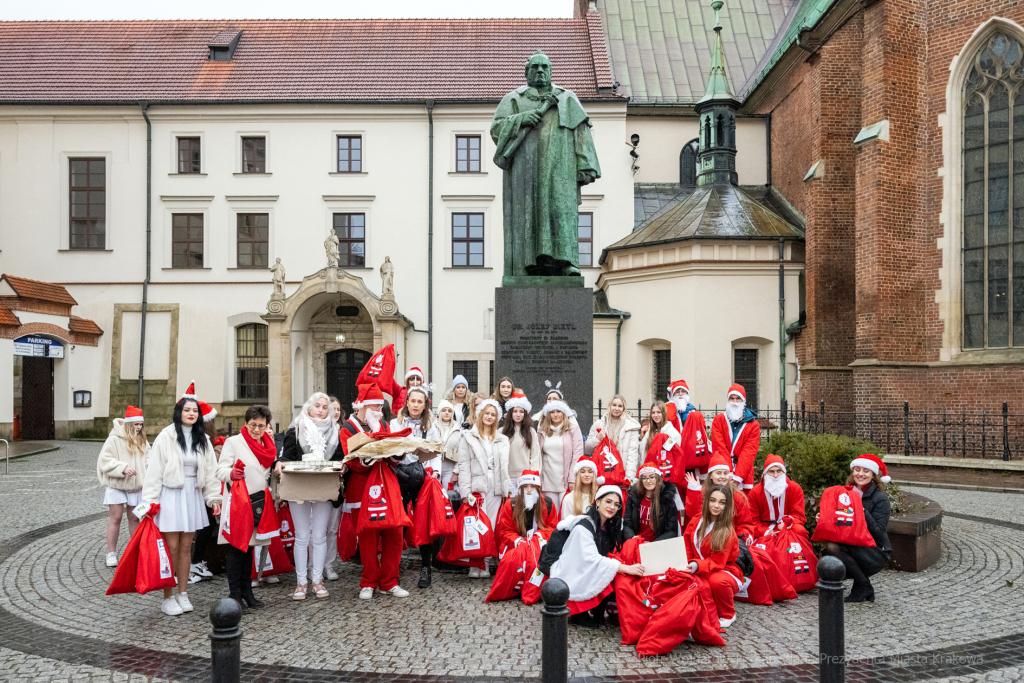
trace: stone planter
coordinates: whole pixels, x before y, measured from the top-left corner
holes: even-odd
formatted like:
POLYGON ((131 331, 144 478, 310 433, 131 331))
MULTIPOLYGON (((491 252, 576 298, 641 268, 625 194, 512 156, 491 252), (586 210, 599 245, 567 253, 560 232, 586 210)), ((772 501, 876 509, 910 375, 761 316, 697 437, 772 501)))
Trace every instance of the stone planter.
POLYGON ((901 515, 891 517, 887 529, 892 549, 889 567, 897 570, 911 572, 920 572, 934 564, 939 559, 941 552, 941 534, 942 510, 938 503, 930 499, 914 493, 905 493, 909 511, 901 515))

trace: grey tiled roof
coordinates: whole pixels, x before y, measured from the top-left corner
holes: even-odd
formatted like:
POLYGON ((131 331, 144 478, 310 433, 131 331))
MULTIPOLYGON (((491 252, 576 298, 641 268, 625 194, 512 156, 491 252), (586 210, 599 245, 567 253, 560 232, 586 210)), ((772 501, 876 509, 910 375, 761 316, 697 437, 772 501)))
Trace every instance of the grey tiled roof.
MULTIPOLYGON (((633 104, 667 103, 674 104, 696 103, 703 94, 711 63, 714 17, 710 1, 696 0, 597 0, 597 6, 603 20, 612 63, 613 79, 618 81, 633 104)), ((728 0, 721 11, 722 35, 729 78, 736 92, 754 72, 778 33, 784 28, 784 20, 796 0, 728 0)))
POLYGON ((643 223, 651 218, 674 201, 685 197, 694 191, 694 187, 684 187, 676 183, 634 183, 634 230, 638 229, 643 223))

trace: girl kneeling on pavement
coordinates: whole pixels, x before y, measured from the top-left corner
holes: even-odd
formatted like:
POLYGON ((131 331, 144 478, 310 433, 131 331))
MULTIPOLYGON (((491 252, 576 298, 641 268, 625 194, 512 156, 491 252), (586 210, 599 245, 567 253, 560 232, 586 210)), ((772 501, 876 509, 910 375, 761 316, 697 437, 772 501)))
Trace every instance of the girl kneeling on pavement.
POLYGON ((142 501, 150 504, 149 511, 165 542, 178 584, 178 593, 176 597, 172 588, 165 588, 161 611, 174 617, 194 610, 187 596, 192 543, 195 532, 207 526, 206 504, 212 505, 215 516, 220 514, 221 482, 215 477, 216 463, 212 444, 206 434, 201 404, 197 401, 193 382, 175 407, 172 424, 162 430, 155 440, 151 452, 142 491, 142 501))
POLYGON ((869 578, 886 566, 891 555, 891 546, 886 532, 891 511, 891 503, 884 486, 889 480, 884 463, 876 455, 860 455, 850 463, 852 472, 847 481, 861 497, 868 530, 875 542, 875 547, 854 546, 830 542, 826 543, 825 554, 833 555, 842 561, 846 569, 846 576, 853 579, 853 587, 845 602, 874 601, 874 590, 869 578))
POLYGON ((613 581, 617 573, 643 577, 644 569, 641 564, 626 565, 608 556, 622 549, 622 490, 616 485, 605 485, 598 490, 595 504, 587 513, 559 523, 558 530, 571 530, 558 556, 551 566, 549 576, 565 581, 570 591, 568 606, 575 623, 592 628, 603 625, 605 607, 614 591, 613 581))
POLYGON ((693 518, 684 532, 687 554, 692 560, 686 570, 708 581, 714 598, 721 626, 725 629, 735 621, 734 597, 743 583, 743 574, 737 563, 739 552, 739 542, 733 526, 733 492, 729 486, 712 486, 704 500, 701 515, 693 518))
POLYGON ((638 480, 629 490, 623 518, 625 540, 639 535, 645 543, 677 537, 679 531, 678 514, 675 502, 676 490, 673 484, 663 482, 661 470, 652 462, 647 462, 640 469, 638 480))
MULTIPOLYGON (((271 412, 266 406, 249 406, 244 416, 245 423, 240 433, 227 439, 224 444, 216 469, 217 478, 228 488, 237 480, 244 479, 254 509, 261 506, 273 505, 273 501, 265 499, 265 495, 270 471, 276 459, 277 451, 272 437, 267 431, 271 421, 271 412), (239 460, 245 468, 235 467, 239 460)), ((251 574, 253 563, 253 546, 270 546, 271 538, 259 539, 257 533, 258 520, 254 519, 254 527, 247 552, 243 552, 229 543, 223 534, 218 534, 218 544, 227 544, 226 571, 229 588, 229 596, 238 602, 244 615, 250 610, 264 608, 264 603, 256 598, 252 591, 251 574)))
POLYGON ((122 517, 127 506, 128 513, 129 535, 133 534, 140 520, 130 511, 141 503, 141 491, 150 447, 145 435, 142 411, 134 406, 128 406, 123 419, 115 419, 111 431, 100 452, 97 463, 97 475, 100 483, 106 486, 103 504, 107 506, 109 514, 106 537, 106 567, 116 567, 118 562, 117 547, 122 517))

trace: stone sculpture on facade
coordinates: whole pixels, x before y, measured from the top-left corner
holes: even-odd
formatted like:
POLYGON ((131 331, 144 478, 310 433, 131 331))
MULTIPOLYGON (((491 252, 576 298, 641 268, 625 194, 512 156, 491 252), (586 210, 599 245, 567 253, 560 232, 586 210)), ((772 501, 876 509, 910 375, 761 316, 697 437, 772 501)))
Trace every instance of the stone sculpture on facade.
POLYGON ((328 268, 332 269, 337 268, 340 259, 339 244, 339 240, 333 228, 332 228, 324 242, 328 263, 328 268))
POLYGON ((385 256, 385 260, 380 269, 380 273, 382 280, 382 295, 385 296, 394 294, 393 283, 394 267, 390 260, 389 256, 385 256))
POLYGON ((286 272, 279 256, 271 269, 274 289, 273 293, 274 297, 284 297, 286 272))

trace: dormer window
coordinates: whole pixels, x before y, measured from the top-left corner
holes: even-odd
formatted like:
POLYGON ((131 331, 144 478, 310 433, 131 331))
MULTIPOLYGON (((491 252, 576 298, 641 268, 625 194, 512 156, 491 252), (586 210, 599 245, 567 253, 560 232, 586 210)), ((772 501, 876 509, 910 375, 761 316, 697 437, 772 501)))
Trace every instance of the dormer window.
POLYGON ((226 29, 219 32, 210 42, 208 46, 210 51, 209 56, 209 61, 231 61, 243 31, 232 29, 226 29))

